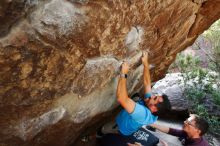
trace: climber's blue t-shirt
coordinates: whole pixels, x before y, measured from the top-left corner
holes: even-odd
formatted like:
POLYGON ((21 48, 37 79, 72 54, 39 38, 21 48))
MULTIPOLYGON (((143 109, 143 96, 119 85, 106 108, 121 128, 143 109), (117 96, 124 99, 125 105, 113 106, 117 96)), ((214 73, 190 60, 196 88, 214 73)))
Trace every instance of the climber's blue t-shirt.
POLYGON ((141 127, 144 125, 148 125, 154 123, 157 119, 158 117, 153 115, 149 109, 145 106, 143 101, 138 101, 140 102, 136 102, 134 111, 133 112, 129 114, 126 110, 123 109, 116 118, 116 122, 119 128, 119 131, 124 135, 130 135, 136 131, 141 127))

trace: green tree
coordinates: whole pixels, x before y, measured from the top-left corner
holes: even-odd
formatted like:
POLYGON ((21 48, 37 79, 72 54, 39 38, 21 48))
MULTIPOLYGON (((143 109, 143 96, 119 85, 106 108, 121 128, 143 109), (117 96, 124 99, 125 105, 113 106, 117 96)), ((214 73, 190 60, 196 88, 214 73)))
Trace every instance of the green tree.
POLYGON ((212 46, 211 52, 207 53, 208 56, 210 60, 210 65, 211 69, 212 69, 218 72, 219 74, 220 72, 220 20, 219 20, 215 22, 208 30, 203 33, 203 37, 204 36, 211 42, 212 46))
MULTIPOLYGON (((209 112, 209 110, 204 102, 207 98, 211 99, 212 103, 220 107, 220 20, 218 20, 206 31, 202 35, 212 44, 211 51, 202 50, 206 53, 209 61, 209 68, 202 68, 202 65, 200 63, 200 58, 195 56, 188 55, 184 55, 183 53, 178 54, 175 61, 170 68, 171 70, 175 69, 182 73, 184 88, 183 95, 187 98, 189 105, 189 109, 188 109, 190 113, 194 113, 205 118, 209 123, 210 127, 209 129, 210 133, 220 136, 220 117, 218 117, 209 112)), ((213 146, 212 140, 212 136, 209 136, 209 141, 213 146)))

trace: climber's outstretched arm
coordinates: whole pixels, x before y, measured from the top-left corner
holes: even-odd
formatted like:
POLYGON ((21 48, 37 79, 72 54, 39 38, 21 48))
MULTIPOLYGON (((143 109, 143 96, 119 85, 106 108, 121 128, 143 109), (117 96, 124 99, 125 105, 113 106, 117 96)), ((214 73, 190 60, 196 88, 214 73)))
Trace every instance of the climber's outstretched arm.
POLYGON ((135 102, 131 99, 128 97, 126 82, 127 78, 127 74, 129 70, 129 64, 126 62, 125 61, 122 65, 121 70, 121 74, 118 82, 117 91, 117 99, 118 101, 122 106, 128 113, 132 113, 135 107, 135 102))
POLYGON ((143 75, 144 86, 144 90, 145 94, 150 93, 151 93, 151 81, 149 68, 148 57, 148 53, 146 52, 143 53, 142 62, 144 66, 143 75))

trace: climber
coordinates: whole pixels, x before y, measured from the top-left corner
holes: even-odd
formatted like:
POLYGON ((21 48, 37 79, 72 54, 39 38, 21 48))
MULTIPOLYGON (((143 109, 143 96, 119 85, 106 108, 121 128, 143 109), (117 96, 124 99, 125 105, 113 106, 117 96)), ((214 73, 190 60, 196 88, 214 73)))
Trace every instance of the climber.
POLYGON ((148 59, 148 52, 144 52, 141 59, 144 66, 143 74, 144 88, 144 98, 136 102, 130 98, 129 99, 126 86, 126 82, 128 75, 129 69, 129 65, 126 61, 122 65, 120 77, 118 82, 117 93, 117 99, 118 101, 124 109, 122 110, 116 118, 116 125, 117 133, 112 133, 106 134, 101 141, 102 145, 113 145, 118 146, 127 145, 127 143, 132 143, 137 142, 143 145, 152 146, 158 143, 160 140, 147 130, 142 128, 142 126, 151 124, 156 121, 158 117, 156 116, 158 112, 162 113, 168 111, 170 108, 170 103, 166 95, 151 95, 151 84, 149 68, 148 59))
MULTIPOLYGON (((116 124, 115 129, 117 129, 116 133, 112 133, 105 135, 101 141, 102 145, 113 145, 118 146, 127 145, 128 142, 138 142, 144 145, 152 146, 158 143, 159 139, 145 129, 142 128, 143 125, 148 125, 154 123, 157 119, 157 113, 162 113, 167 112, 170 108, 170 103, 166 95, 152 95, 151 90, 151 84, 149 68, 148 59, 148 52, 144 52, 141 59, 144 66, 143 74, 144 88, 144 98, 136 102, 130 98, 129 99, 126 86, 126 82, 128 75, 129 69, 129 65, 126 61, 122 64, 120 77, 118 82, 117 93, 117 99, 118 101, 124 109, 122 110, 116 118, 116 124), (141 139, 138 138, 141 137, 141 139)), ((97 133, 103 133, 101 131, 97 133)))
POLYGON ((196 115, 193 114, 192 113, 188 119, 184 121, 183 129, 181 130, 171 128, 163 126, 156 124, 155 123, 150 126, 154 128, 155 128, 162 132, 167 133, 171 135, 176 136, 180 138, 183 145, 188 146, 209 146, 208 142, 202 137, 208 130, 209 124, 208 126, 208 122, 204 119, 196 115))
POLYGON ((148 125, 154 123, 157 119, 157 113, 164 113, 170 110, 170 103, 167 96, 163 94, 164 95, 152 95, 151 90, 151 83, 149 67, 148 58, 148 53, 144 52, 142 57, 141 59, 144 66, 143 74, 144 90, 144 98, 141 100, 137 102, 134 101, 130 98, 128 96, 126 84, 127 75, 129 71, 129 64, 125 62, 122 65, 120 77, 118 82, 117 93, 117 99, 118 101, 124 109, 122 110, 116 118, 116 121, 118 128, 119 133, 123 135, 130 135, 136 131, 141 127, 144 125, 148 125))

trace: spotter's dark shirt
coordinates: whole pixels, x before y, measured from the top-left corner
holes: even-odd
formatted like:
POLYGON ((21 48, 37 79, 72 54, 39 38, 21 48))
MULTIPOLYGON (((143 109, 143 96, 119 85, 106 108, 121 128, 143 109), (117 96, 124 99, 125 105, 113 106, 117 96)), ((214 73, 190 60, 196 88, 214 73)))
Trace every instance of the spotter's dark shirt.
POLYGON ((182 144, 185 146, 210 146, 206 140, 202 137, 198 138, 194 138, 194 139, 188 137, 187 133, 185 131, 176 129, 170 128, 168 134, 179 137, 183 139, 182 144))

